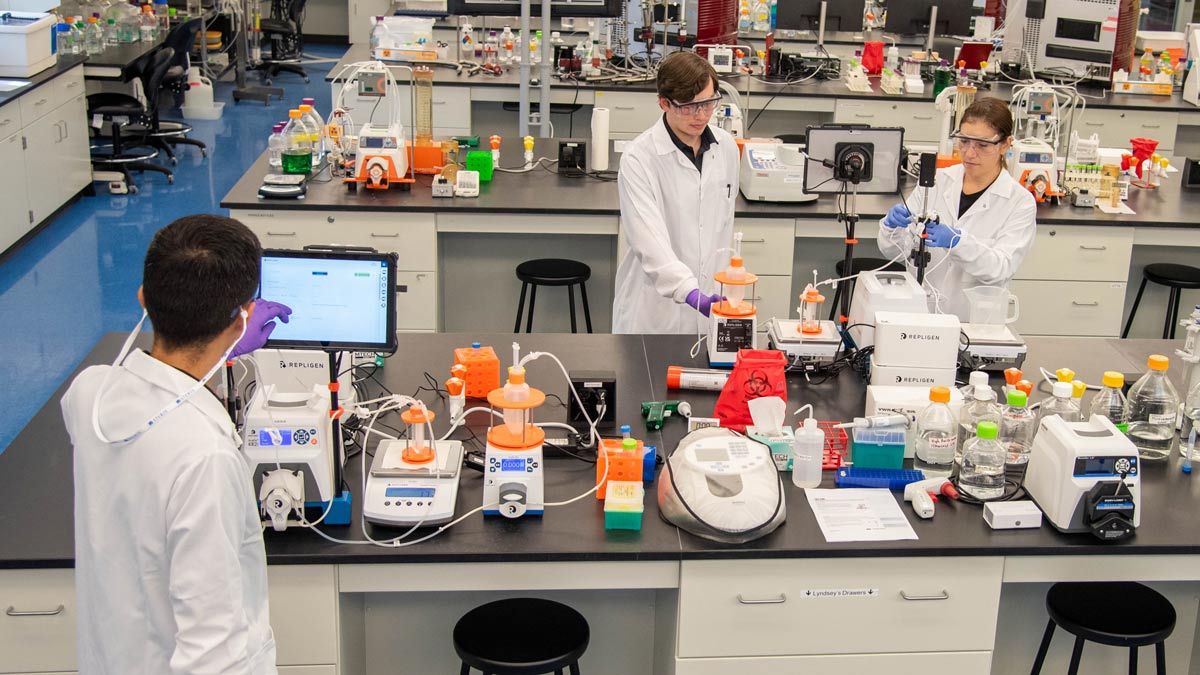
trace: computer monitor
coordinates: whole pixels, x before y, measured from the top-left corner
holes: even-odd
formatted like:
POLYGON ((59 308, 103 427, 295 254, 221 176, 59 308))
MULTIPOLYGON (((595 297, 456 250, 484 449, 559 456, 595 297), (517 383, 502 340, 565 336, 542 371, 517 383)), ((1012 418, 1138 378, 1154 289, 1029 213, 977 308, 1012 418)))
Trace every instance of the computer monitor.
POLYGON ((973 0, 889 0, 887 8, 885 31, 903 35, 923 35, 929 33, 931 10, 934 5, 938 7, 935 31, 936 35, 968 35, 973 14, 973 0))
MULTIPOLYGON (((776 30, 818 30, 821 5, 820 0, 783 0, 776 5, 776 30)), ((825 31, 859 32, 863 30, 863 19, 865 0, 827 0, 825 31)))
POLYGON ((287 322, 278 321, 265 347, 278 348, 394 352, 397 346, 396 270, 397 254, 335 250, 265 250, 262 255, 260 297, 287 305, 293 310, 287 322))

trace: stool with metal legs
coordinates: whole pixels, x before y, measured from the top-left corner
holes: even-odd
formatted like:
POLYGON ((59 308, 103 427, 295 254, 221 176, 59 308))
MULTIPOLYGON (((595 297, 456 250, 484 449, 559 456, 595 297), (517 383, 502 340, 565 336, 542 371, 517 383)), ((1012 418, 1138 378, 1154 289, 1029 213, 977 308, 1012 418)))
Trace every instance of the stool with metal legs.
POLYGON ((577 332, 577 326, 573 286, 579 286, 587 332, 592 333, 592 326, 585 282, 590 278, 590 267, 582 262, 564 259, 538 259, 523 262, 516 268, 516 274, 522 284, 514 330, 515 334, 520 332, 527 289, 529 293, 529 302, 526 332, 532 332, 534 306, 538 286, 567 286, 571 326, 572 333, 577 332))
POLYGON ((1162 339, 1174 339, 1178 320, 1180 300, 1183 290, 1200 289, 1200 268, 1187 265, 1170 263, 1154 263, 1146 266, 1143 271, 1143 277, 1121 337, 1127 338, 1148 281, 1170 288, 1162 339))
POLYGON ((536 598, 513 598, 491 602, 471 610, 456 623, 453 632, 454 649, 461 660, 460 675, 469 675, 472 668, 489 675, 542 675, 552 673, 563 675, 565 669, 572 675, 580 675, 579 662, 589 644, 590 632, 586 619, 576 610, 559 602, 536 598))

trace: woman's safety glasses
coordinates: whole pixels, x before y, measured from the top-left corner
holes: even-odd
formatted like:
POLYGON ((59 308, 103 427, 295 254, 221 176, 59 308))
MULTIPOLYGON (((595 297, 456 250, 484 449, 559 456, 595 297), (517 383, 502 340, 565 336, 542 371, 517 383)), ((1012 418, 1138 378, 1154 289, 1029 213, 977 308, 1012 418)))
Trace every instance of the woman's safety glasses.
POLYGON ((985 139, 967 136, 958 131, 954 131, 950 136, 950 138, 961 152, 972 150, 981 153, 989 152, 993 150, 1003 143, 1004 137, 998 137, 991 139, 985 139))
POLYGON ((681 114, 687 116, 694 116, 700 114, 711 114, 720 102, 722 98, 720 94, 711 98, 699 101, 695 101, 687 103, 679 103, 674 101, 670 101, 671 105, 681 114))

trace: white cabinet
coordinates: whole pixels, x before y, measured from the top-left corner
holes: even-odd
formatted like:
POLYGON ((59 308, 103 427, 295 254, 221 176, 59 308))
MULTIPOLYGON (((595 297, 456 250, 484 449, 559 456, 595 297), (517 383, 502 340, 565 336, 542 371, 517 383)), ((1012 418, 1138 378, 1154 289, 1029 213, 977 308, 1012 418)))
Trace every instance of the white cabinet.
POLYGON ((1094 133, 1098 135, 1102 147, 1128 148, 1130 139, 1141 137, 1159 140, 1157 152, 1170 154, 1174 147, 1179 119, 1177 112, 1088 108, 1075 118, 1073 129, 1083 137, 1087 137, 1094 133))
POLYGON ((0 229, 0 251, 5 250, 58 209, 92 181, 87 133, 82 67, 76 67, 0 108, 0 198, 8 215, 0 229))
POLYGON ((391 3, 387 0, 348 0, 348 21, 349 41, 350 45, 368 42, 373 17, 391 14, 391 3))
POLYGON ((890 675, 928 675, 932 673, 954 673, 958 675, 986 675, 990 672, 992 652, 943 652, 939 653, 802 656, 796 657, 775 657, 748 659, 729 658, 725 659, 676 659, 674 675, 777 675, 781 673, 802 673, 806 675, 862 675, 866 673, 886 673, 890 675))
POLYGON ((941 118, 931 103, 882 100, 840 99, 836 102, 834 113, 834 122, 841 124, 868 124, 879 127, 903 127, 905 142, 937 142, 941 118))
MULTIPOLYGON (((791 295, 795 221, 791 219, 760 219, 740 218, 735 223, 734 230, 742 232, 742 256, 746 261, 748 270, 759 276, 754 299, 757 307, 759 322, 759 332, 766 332, 769 318, 788 318, 793 304, 791 295)), ((765 346, 765 342, 760 341, 760 346, 765 346)))
POLYGON ((620 139, 634 138, 655 123, 664 114, 658 105, 656 93, 650 92, 607 91, 596 91, 594 97, 594 108, 608 108, 610 112, 610 133, 613 138, 620 139))
POLYGON ((24 166, 24 143, 22 134, 15 133, 0 141, 0 181, 5 197, 4 209, 7 215, 0 219, 0 251, 7 249, 23 236, 31 227, 28 204, 26 172, 24 166))

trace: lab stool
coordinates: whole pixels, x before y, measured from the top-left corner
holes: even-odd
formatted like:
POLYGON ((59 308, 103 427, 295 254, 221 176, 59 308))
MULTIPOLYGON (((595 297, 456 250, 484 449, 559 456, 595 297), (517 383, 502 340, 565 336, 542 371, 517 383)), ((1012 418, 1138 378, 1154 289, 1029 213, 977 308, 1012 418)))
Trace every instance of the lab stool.
POLYGON ((568 292, 571 326, 571 333, 577 332, 576 316, 573 286, 579 286, 587 332, 592 334, 592 326, 585 282, 590 278, 590 267, 582 262, 564 259, 535 259, 518 264, 516 274, 522 285, 514 329, 514 333, 519 333, 527 290, 529 290, 528 318, 526 324, 526 333, 532 332, 533 318, 537 286, 567 286, 568 292))
POLYGON ((513 598, 491 602, 471 610, 458 621, 453 632, 454 648, 461 660, 460 675, 468 675, 473 667, 487 675, 539 675, 552 673, 562 675, 565 668, 573 675, 580 674, 578 662, 588 646, 590 633, 587 621, 579 612, 561 603, 539 598, 513 598))
POLYGON ((1176 612, 1170 602, 1155 590, 1136 582, 1064 582, 1054 584, 1047 593, 1046 606, 1050 618, 1030 675, 1038 675, 1045 659, 1056 625, 1076 636, 1067 675, 1078 674, 1082 649, 1085 640, 1107 645, 1129 648, 1129 674, 1136 675, 1138 647, 1155 645, 1157 675, 1166 675, 1165 656, 1165 641, 1171 634, 1176 624, 1176 612))
POLYGON ((1178 320, 1181 290, 1200 289, 1200 268, 1175 263, 1152 263, 1144 268, 1143 277, 1121 337, 1126 339, 1131 328, 1135 315, 1148 281, 1170 288, 1167 311, 1162 339, 1174 339, 1178 320))
MULTIPOLYGON (((845 259, 837 261, 835 268, 835 278, 842 278, 848 276, 857 275, 865 271, 870 271, 882 268, 886 271, 904 271, 905 265, 898 263, 890 263, 888 259, 868 258, 853 258, 852 263, 852 268, 851 272, 845 272, 845 259)), ((852 299, 856 278, 838 283, 832 300, 829 318, 832 321, 836 320, 840 307, 840 299, 843 292, 848 293, 852 299)))

